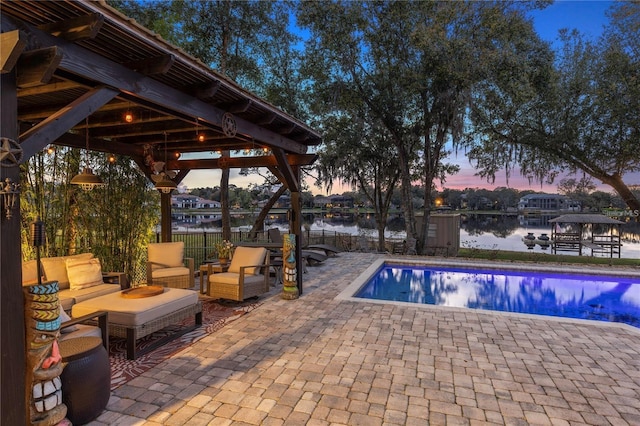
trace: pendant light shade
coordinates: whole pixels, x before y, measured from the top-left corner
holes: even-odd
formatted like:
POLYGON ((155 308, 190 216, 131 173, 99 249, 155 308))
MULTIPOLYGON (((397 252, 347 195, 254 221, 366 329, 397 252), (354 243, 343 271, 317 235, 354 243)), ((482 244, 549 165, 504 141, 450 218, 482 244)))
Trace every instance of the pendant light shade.
POLYGON ((156 189, 165 194, 171 193, 173 189, 174 191, 177 187, 176 183, 172 181, 172 180, 165 176, 163 176, 162 179, 157 182, 156 181, 155 187, 156 189))
POLYGON ((80 185, 83 190, 90 190, 97 186, 102 186, 104 184, 100 177, 95 175, 90 167, 85 167, 82 173, 75 176, 71 179, 70 184, 80 185))
POLYGON ((88 156, 89 146, 89 137, 88 116, 86 119, 86 129, 85 133, 86 141, 86 152, 85 167, 83 172, 73 177, 70 182, 71 184, 78 185, 84 190, 90 190, 97 186, 102 186, 104 184, 101 178, 93 173, 92 169, 89 166, 89 160, 88 156))

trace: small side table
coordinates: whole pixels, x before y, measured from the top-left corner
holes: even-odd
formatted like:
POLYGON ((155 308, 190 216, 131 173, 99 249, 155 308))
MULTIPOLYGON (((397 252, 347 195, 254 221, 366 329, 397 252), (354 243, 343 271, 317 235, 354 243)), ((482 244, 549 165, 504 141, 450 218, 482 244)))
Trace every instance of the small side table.
POLYGON ((229 267, 229 263, 222 265, 216 260, 210 260, 212 261, 205 260, 203 264, 199 266, 200 274, 200 293, 205 294, 208 287, 208 277, 213 273, 218 273, 227 272, 229 267))
POLYGON ((107 404, 110 396, 110 366, 108 354, 99 337, 80 337, 66 340, 58 342, 64 368, 61 376, 63 401, 67 407, 67 418, 74 424, 85 424, 96 418, 103 411, 107 404))
POLYGON ((117 272, 103 272, 103 282, 105 283, 120 284, 121 290, 124 290, 130 288, 130 284, 127 276, 125 273, 117 272))

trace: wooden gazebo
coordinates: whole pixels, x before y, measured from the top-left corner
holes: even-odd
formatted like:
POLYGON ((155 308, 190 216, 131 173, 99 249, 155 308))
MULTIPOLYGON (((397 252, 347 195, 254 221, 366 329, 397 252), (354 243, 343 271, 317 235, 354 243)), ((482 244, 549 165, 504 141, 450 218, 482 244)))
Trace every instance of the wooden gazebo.
POLYGON ((620 227, 625 223, 604 215, 596 214, 566 214, 550 220, 552 252, 576 252, 581 256, 589 249, 592 255, 598 255, 608 257, 621 257, 621 236, 620 227), (602 228, 598 231, 597 227, 602 228))
MULTIPOLYGON (((167 161, 167 169, 179 171, 173 181, 177 184, 193 169, 268 167, 291 192, 292 210, 291 229, 300 236, 301 215, 299 166, 311 164, 315 159, 309 148, 321 143, 320 135, 305 124, 264 101, 102 2, 66 0, 54 1, 6 1, 1 2, 0 79, 2 90, 0 128, 0 178, 19 194, 19 165, 50 144, 85 148, 84 127, 90 129, 89 150, 130 156, 150 178, 153 172, 145 158, 151 148, 156 157, 165 159, 165 151, 187 153, 224 152, 222 157, 167 161), (256 157, 233 156, 233 152, 259 148, 267 149, 270 154, 256 157), (132 123, 123 119, 126 111, 134 116, 132 123), (203 134, 203 140, 197 140, 196 134, 203 134)), ((7 424, 24 424, 24 332, 20 258, 20 218, 18 201, 10 219, 3 214, 0 223, 1 320, 0 341, 2 352, 0 413, 7 424)), ((161 194, 162 240, 171 240, 170 211, 170 194, 161 194)), ((298 285, 301 291, 302 276, 299 268, 298 285)))

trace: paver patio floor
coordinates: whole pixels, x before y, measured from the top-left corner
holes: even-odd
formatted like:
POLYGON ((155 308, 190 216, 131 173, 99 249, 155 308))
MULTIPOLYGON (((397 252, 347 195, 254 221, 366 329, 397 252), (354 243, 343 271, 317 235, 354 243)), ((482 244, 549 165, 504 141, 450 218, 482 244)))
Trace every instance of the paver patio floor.
POLYGON ((276 291, 262 306, 112 392, 108 407, 92 425, 378 425, 537 424, 544 425, 640 425, 640 331, 620 326, 503 314, 472 310, 465 311, 334 300, 335 296, 382 254, 343 253, 307 270, 302 297, 293 301, 281 300, 276 291))

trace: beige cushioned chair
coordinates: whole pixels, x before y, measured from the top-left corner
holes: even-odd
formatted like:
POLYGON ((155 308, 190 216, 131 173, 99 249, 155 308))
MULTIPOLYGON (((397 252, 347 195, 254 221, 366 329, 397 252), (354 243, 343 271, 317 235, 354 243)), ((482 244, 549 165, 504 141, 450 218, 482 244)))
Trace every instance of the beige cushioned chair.
POLYGON ((267 256, 267 249, 262 247, 244 247, 240 246, 235 249, 228 271, 223 273, 217 273, 209 275, 208 295, 216 299, 220 298, 238 301, 242 301, 248 298, 260 295, 269 291, 269 256, 267 256))
POLYGON ((178 288, 190 288, 194 287, 194 258, 184 258, 184 242, 149 243, 148 248, 147 277, 147 284, 159 285, 167 287, 178 288))

